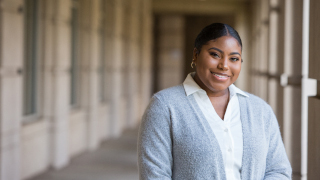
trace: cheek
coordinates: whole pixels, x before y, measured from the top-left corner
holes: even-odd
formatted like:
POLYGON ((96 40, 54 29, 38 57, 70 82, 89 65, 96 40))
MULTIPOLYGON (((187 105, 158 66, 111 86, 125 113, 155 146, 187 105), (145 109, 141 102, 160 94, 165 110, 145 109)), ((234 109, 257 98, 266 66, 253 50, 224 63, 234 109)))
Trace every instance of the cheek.
POLYGON ((198 65, 197 69, 201 71, 205 71, 207 68, 211 66, 211 62, 205 59, 200 59, 199 61, 198 59, 197 67, 198 65))
POLYGON ((213 60, 209 60, 208 59, 201 61, 201 63, 199 65, 199 69, 200 67, 201 71, 207 71, 211 68, 217 67, 218 63, 218 61, 213 60))
POLYGON ((240 74, 241 68, 241 64, 239 65, 240 64, 236 64, 232 66, 231 65, 232 71, 232 73, 236 76, 238 76, 240 74))

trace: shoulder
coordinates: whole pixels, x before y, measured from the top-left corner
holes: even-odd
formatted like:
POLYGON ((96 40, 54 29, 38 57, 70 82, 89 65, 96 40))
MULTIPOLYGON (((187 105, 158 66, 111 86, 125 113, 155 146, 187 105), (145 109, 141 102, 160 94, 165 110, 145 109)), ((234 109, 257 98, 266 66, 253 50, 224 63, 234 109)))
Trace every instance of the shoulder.
POLYGON ((261 98, 257 96, 246 92, 246 93, 248 96, 249 97, 245 97, 240 95, 239 98, 240 109, 242 109, 242 113, 244 113, 249 116, 256 120, 260 120, 268 124, 269 124, 272 119, 276 120, 273 110, 269 104, 264 100, 261 98))
POLYGON ((184 90, 183 85, 180 85, 172 87, 160 91, 154 94, 151 99, 147 108, 146 109, 142 118, 142 124, 144 124, 144 126, 151 127, 157 126, 162 127, 167 127, 170 123, 170 113, 173 107, 176 108, 181 105, 179 105, 179 103, 183 97, 184 96, 186 96, 184 90))
POLYGON ((153 95, 153 99, 156 99, 161 101, 166 104, 170 104, 175 102, 180 101, 186 98, 186 94, 184 88, 182 84, 179 85, 175 86, 174 86, 160 91, 153 95))
POLYGON ((247 97, 243 97, 243 96, 240 98, 243 102, 243 100, 247 102, 248 106, 250 106, 260 109, 260 108, 264 109, 268 108, 267 109, 271 108, 269 104, 266 101, 259 97, 250 93, 246 92, 245 93, 249 96, 247 97))
POLYGON ((167 107, 178 104, 177 103, 177 102, 181 102, 186 96, 183 85, 179 85, 165 89, 162 90, 154 94, 151 99, 147 108, 147 111, 151 111, 154 113, 157 113, 153 111, 161 112, 159 111, 164 112, 168 111, 169 108, 167 107))

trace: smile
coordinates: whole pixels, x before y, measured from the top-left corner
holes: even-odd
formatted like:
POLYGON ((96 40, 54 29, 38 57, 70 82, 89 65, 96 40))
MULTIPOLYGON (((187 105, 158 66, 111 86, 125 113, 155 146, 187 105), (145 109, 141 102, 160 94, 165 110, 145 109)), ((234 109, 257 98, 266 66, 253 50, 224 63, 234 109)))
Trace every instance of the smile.
POLYGON ((225 74, 219 74, 212 72, 211 73, 215 78, 216 79, 220 81, 224 81, 228 79, 230 76, 229 76, 225 74))

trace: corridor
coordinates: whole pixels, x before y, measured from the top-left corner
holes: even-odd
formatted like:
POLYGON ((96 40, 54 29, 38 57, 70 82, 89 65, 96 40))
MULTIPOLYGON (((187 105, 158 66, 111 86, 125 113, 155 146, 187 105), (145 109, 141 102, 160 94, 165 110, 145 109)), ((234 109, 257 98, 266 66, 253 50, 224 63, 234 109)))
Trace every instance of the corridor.
POLYGON ((137 135, 137 128, 124 131, 121 137, 114 139, 110 139, 102 143, 100 148, 94 151, 90 152, 86 152, 71 160, 70 164, 66 167, 60 170, 50 170, 45 173, 38 176, 28 180, 138 180, 137 161, 137 153, 136 149, 137 135))
POLYGON ((0 180, 115 180, 122 179, 131 180, 138 179, 136 143, 137 135, 137 127, 152 95, 162 89, 181 84, 189 73, 195 71, 191 66, 194 49, 194 40, 203 27, 214 22, 225 23, 235 28, 241 37, 242 42, 241 63, 241 72, 235 84, 240 89, 260 97, 270 105, 276 115, 287 154, 293 170, 292 180, 319 180, 320 174, 320 59, 320 38, 319 34, 320 0, 126 0, 0 0, 0 180))

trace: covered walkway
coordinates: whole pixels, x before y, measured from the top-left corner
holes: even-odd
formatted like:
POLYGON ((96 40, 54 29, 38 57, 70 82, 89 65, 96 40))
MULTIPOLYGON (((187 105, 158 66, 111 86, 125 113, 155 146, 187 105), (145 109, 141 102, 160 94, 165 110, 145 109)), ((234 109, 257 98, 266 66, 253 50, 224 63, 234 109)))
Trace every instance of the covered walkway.
POLYGON ((108 140, 102 143, 100 148, 95 151, 89 152, 84 153, 75 158, 71 160, 70 164, 66 167, 60 170, 50 170, 47 172, 29 180, 138 180, 137 159, 137 150, 136 146, 137 138, 137 128, 135 129, 126 130, 121 137, 113 139, 108 140))
POLYGON ((126 130, 137 127, 152 95, 158 91, 182 83, 187 75, 194 70, 191 66, 195 38, 202 28, 214 22, 220 22, 232 25, 239 33, 243 43, 241 73, 234 85, 263 99, 272 107, 279 123, 283 140, 293 171, 293 180, 319 180, 320 174, 320 56, 320 23, 320 0, 114 0, 0 0, 0 180, 65 180, 126 179, 131 180, 138 179, 136 163, 136 130, 126 130))

